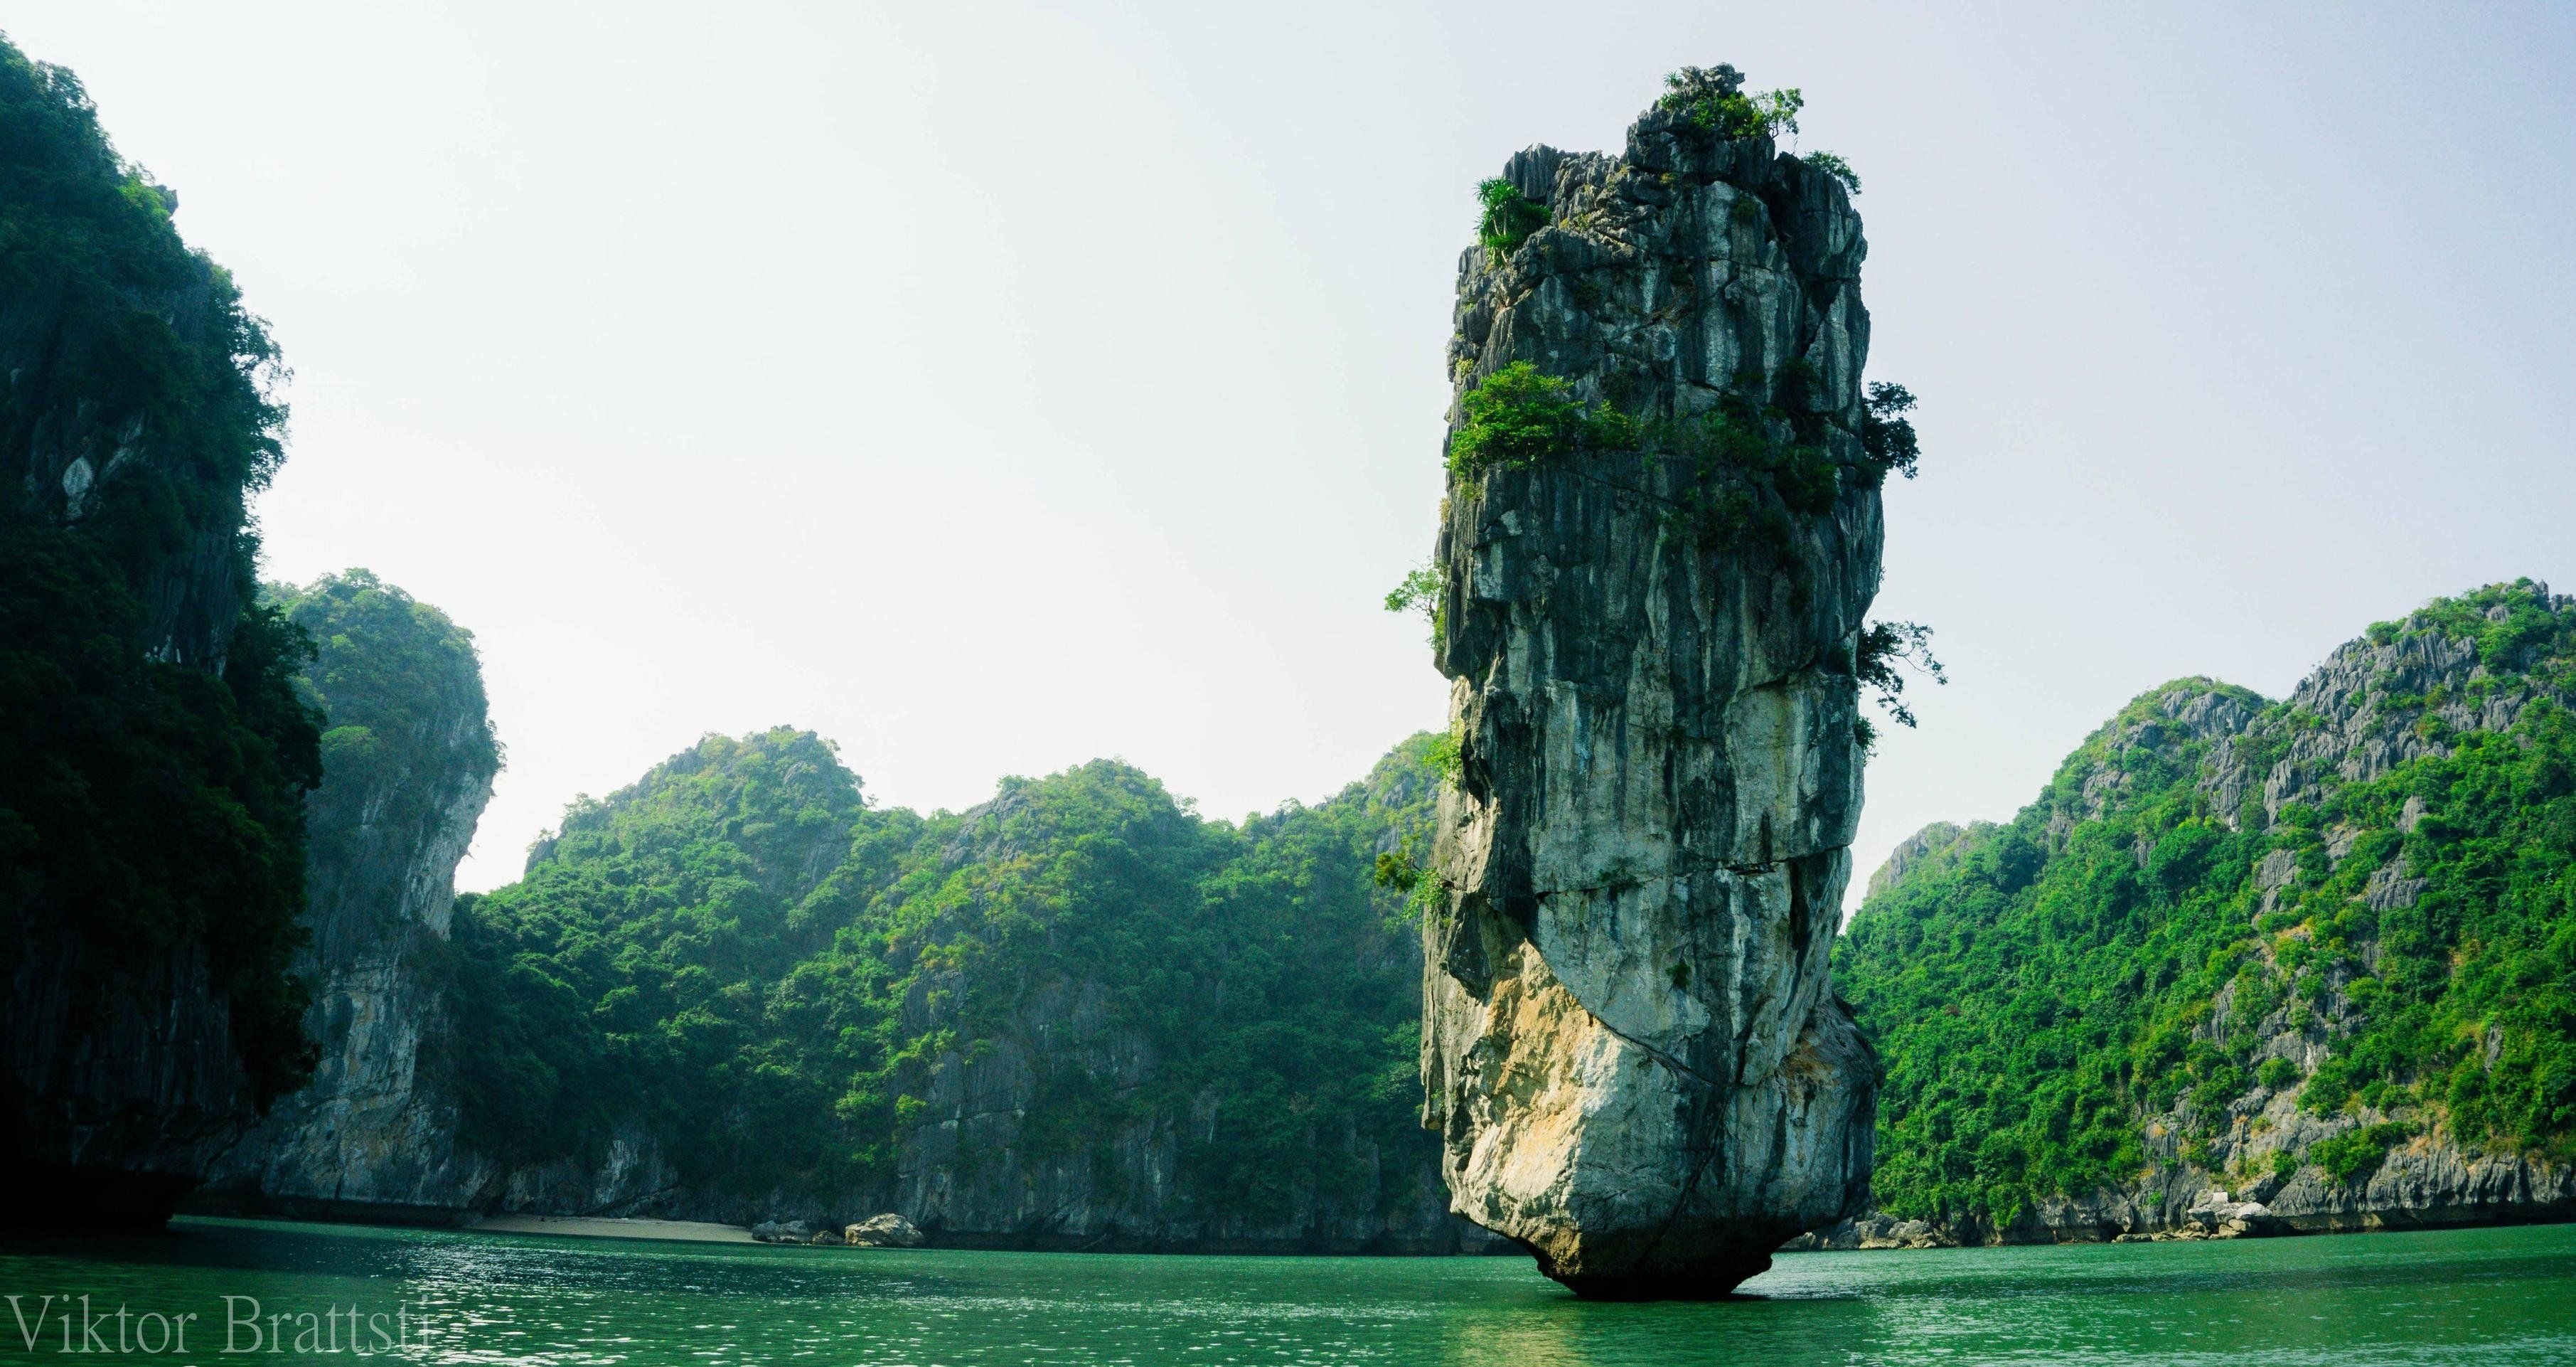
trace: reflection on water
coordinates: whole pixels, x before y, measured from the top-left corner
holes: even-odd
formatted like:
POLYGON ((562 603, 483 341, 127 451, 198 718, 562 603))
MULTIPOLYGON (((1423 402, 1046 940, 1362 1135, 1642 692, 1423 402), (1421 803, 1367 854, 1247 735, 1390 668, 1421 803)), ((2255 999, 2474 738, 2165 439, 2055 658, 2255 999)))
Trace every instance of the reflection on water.
POLYGON ((0 1248, 0 1295, 15 1295, 14 1322, 0 1314, 0 1359, 100 1355, 225 1362, 258 1333, 264 1361, 384 1357, 432 1363, 617 1364, 1344 1363, 1383 1364, 2128 1363, 2576 1363, 2576 1226, 2186 1244, 1784 1256, 1740 1298, 1715 1304, 1598 1305, 1573 1300, 1519 1259, 1279 1259, 1010 1254, 648 1243, 186 1219, 166 1237, 17 1243, 0 1248), (145 1353, 108 1318, 115 1309, 191 1320, 186 1352, 145 1353), (400 1325, 393 1344, 368 1336, 377 1323, 400 1325))

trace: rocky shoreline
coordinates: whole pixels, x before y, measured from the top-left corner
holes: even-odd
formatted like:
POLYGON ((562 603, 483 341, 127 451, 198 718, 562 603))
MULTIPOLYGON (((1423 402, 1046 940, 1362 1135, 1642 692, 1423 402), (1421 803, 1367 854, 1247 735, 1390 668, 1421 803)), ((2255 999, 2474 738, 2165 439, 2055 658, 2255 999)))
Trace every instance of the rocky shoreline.
POLYGON ((2136 1189, 2098 1191, 2080 1199, 2059 1198, 2036 1203, 2016 1219, 1993 1227, 1976 1222, 1942 1223, 1872 1212, 1790 1242, 1787 1251, 1919 1248, 2066 1243, 2168 1241, 2576 1222, 2576 1171, 2537 1164, 2518 1156, 2465 1155, 2447 1143, 2420 1139, 2390 1152, 2376 1172, 2359 1189, 2334 1182, 2312 1165, 2286 1176, 2269 1176, 2238 1189, 2214 1185, 2198 1170, 2172 1170, 2136 1189))

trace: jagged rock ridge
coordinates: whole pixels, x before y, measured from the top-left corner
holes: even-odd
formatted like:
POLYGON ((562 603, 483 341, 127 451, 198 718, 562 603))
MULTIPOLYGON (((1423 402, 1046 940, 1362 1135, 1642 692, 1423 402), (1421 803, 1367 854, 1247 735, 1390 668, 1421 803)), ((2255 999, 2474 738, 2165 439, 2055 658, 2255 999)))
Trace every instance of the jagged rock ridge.
MULTIPOLYGON (((2233 918, 2212 937, 2234 969, 2189 1015, 2183 1067, 2199 1085, 2156 1090, 2153 1071, 2139 1068, 2127 1121, 2139 1160, 2132 1176, 2032 1193, 2016 1210, 1919 1210, 1867 1216, 1811 1241, 1829 1247, 2229 1236, 2576 1218, 2576 1170, 2536 1135, 2517 1145, 2459 1133, 2440 1076, 2420 1086, 2305 1095, 2390 1002, 2389 974, 2409 975, 2420 994, 2440 985, 2389 952, 2387 924, 2429 892, 2416 836, 2426 819, 2459 819, 2439 794, 2337 801, 2416 762, 2449 759, 2474 740, 2536 754, 2546 737, 2526 732, 2576 700, 2567 642, 2576 634, 2576 601, 2524 582, 2445 601, 2342 645, 2280 704, 2210 679, 2182 679, 2144 695, 2070 758, 2041 799, 2010 824, 1938 825, 1901 844, 1873 888, 1839 969, 1864 1005, 1877 1001, 1878 978, 1922 970, 1926 947, 1901 937, 1921 933, 1940 943, 1957 930, 1909 931, 1917 895, 1973 906, 1994 888, 2025 884, 2109 821, 2132 820, 2143 805, 2196 814, 2256 843, 2185 884, 2188 906, 2155 905, 2150 917, 2177 924, 2202 912, 2233 918)), ((1895 1170, 1915 1173, 1923 1136, 1903 1127, 1880 1141, 1895 1170)), ((2440 923, 2458 926, 2476 913, 2457 898, 2502 896, 2503 878, 2454 891, 2440 923)), ((2132 837, 2140 874, 2177 867, 2151 830, 2132 837)), ((2496 1068, 2505 1026, 2491 1020, 2465 1066, 2496 1068)), ((1968 980, 1940 990, 1968 1011, 1993 1009, 1985 984, 1968 980)), ((1901 1012, 1863 1019, 1877 1031, 1905 1028, 1901 1012)), ((2520 801, 2552 802, 2545 772, 2520 801)), ((2471 947, 2437 945, 2426 966, 2471 947)))
POLYGON ((1434 868, 1442 893, 1425 924, 1424 1123, 1441 1131, 1453 1209, 1533 1249, 1544 1271, 1580 1291, 1603 1296, 1716 1296, 1761 1270, 1781 1241, 1859 1210, 1869 1187, 1875 1059, 1826 980, 1862 791, 1852 654, 1881 572, 1880 482, 1860 447, 1868 321, 1858 293, 1862 229, 1841 183, 1758 137, 1722 138, 1661 107, 1640 116, 1621 156, 1527 149, 1504 172, 1545 219, 1515 250, 1478 246, 1462 259, 1451 361, 1459 398, 1453 445, 1476 387, 1516 362, 1568 381, 1574 397, 1652 421, 1704 422, 1734 402, 1781 405, 1815 428, 1834 480, 1820 508, 1762 504, 1730 534, 1711 535, 1673 515, 1698 500, 1691 463, 1609 449, 1453 477, 1439 538, 1439 667, 1450 677, 1460 773, 1442 803, 1434 868))

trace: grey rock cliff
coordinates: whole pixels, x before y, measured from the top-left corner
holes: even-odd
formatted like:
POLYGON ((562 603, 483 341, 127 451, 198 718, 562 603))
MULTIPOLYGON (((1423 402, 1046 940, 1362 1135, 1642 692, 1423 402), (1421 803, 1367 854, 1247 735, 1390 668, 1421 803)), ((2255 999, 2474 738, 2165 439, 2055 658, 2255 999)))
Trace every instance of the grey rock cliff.
POLYGON ((1204 1173, 1190 1171, 1186 1152, 1193 1128, 1204 1132, 1225 1100, 1212 1092, 1193 1097, 1186 1108, 1146 1114, 1115 1129, 1106 1143, 1052 1153, 1038 1143, 1042 1078, 1071 1069, 1101 1096, 1124 1098, 1137 1092, 1158 1064, 1149 1040, 1111 1023, 1096 985, 1070 982, 1040 993, 1005 1033, 972 1051, 947 1050, 933 1062, 927 1112, 903 1137, 891 1205, 942 1244, 954 1246, 1119 1249, 1185 1249, 1214 1252, 1442 1253, 1480 1250, 1486 1238, 1449 1215, 1435 1165, 1420 1150, 1386 1150, 1345 1123, 1315 1138, 1344 1156, 1356 1180, 1344 1184, 1302 1183, 1281 1198, 1250 1209, 1212 1204, 1204 1173))
POLYGON ((1841 184, 1756 138, 1722 141, 1659 109, 1638 119, 1623 156, 1525 150, 1505 174, 1548 220, 1513 252, 1471 249, 1461 262, 1452 366, 1459 397, 1514 361, 1572 381, 1575 394, 1649 418, 1701 418, 1732 394, 1805 406, 1841 476, 1827 510, 1782 517, 1784 550, 1695 536, 1665 514, 1691 497, 1687 463, 1603 450, 1452 482, 1436 555, 1445 577, 1437 661, 1449 678, 1462 771, 1443 803, 1434 866, 1444 897, 1425 925, 1424 1119, 1441 1131, 1453 1209, 1531 1249, 1548 1274, 1589 1295, 1712 1296, 1762 1270, 1779 1243, 1863 1208, 1870 1170, 1876 1060, 1826 981, 1862 790, 1851 652, 1880 579, 1881 497, 1859 449, 1868 320, 1858 294, 1862 231, 1841 184), (1786 378, 1796 362, 1812 367, 1813 387, 1795 396, 1786 378))
POLYGON ((188 953, 146 972, 117 971, 112 989, 84 1000, 76 989, 90 969, 88 948, 74 936, 26 936, 0 1008, 0 1066, 7 1070, 11 1156, 22 1178, 55 1187, 39 1203, 91 1226, 157 1226, 257 1114, 232 1042, 227 1002, 212 989, 202 952, 188 953))
POLYGON ((305 1028, 321 1049, 313 1079, 224 1152, 209 1174, 208 1205, 242 1204, 321 1215, 432 1218, 476 1205, 498 1174, 456 1144, 457 1109, 440 1076, 443 1051, 455 1047, 443 968, 456 874, 491 792, 498 761, 471 639, 441 615, 359 570, 289 596, 289 610, 322 644, 308 679, 330 718, 324 785, 308 801, 307 919, 313 937, 299 969, 316 984, 305 1028), (384 670, 413 665, 391 689, 381 686, 384 670))

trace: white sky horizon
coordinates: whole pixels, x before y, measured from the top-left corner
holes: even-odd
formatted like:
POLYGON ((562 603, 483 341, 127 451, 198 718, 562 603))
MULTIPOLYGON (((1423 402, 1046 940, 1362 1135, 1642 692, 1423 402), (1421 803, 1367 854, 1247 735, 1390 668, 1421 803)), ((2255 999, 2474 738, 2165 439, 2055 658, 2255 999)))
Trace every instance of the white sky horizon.
POLYGON ((1889 484, 1883 616, 1929 622, 1952 684, 1909 689, 1921 729, 1880 728, 1853 883, 1927 821, 2009 818, 2092 728, 2157 683, 2203 673, 2280 697, 2337 644, 2432 597, 2522 575, 2576 585, 2576 93, 2576 11, 2533 4, 2447 12, 2383 5, 2087 11, 2041 6, 1392 4, 1232 10, 1192 5, 270 5, 246 11, 130 0, 15 5, 9 38, 82 77, 119 149, 179 192, 181 232, 232 270, 295 368, 289 461, 258 507, 273 579, 366 566, 474 630, 508 763, 459 883, 498 886, 577 793, 605 796, 703 735, 795 724, 832 738, 879 803, 962 810, 1000 780, 1118 755, 1218 817, 1326 798, 1446 707, 1418 622, 1377 605, 1432 538, 1454 265, 1473 234, 1473 186, 1526 144, 1613 149, 1669 68, 1723 61, 1807 95, 1802 146, 1846 155, 1862 177, 1874 377, 1921 395, 1922 479, 1889 484))

